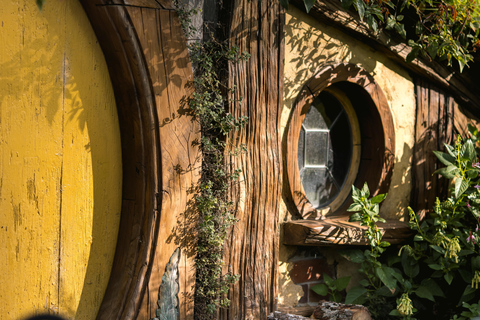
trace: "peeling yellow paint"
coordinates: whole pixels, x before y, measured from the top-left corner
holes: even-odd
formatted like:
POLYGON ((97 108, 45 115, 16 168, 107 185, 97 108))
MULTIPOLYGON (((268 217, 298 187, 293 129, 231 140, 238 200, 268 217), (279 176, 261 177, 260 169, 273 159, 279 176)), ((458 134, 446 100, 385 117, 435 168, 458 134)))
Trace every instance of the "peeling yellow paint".
POLYGON ((0 262, 0 314, 2 319, 18 319, 30 314, 44 312, 58 313, 72 319, 94 319, 106 288, 113 259, 119 222, 121 202, 121 155, 119 130, 113 93, 103 55, 81 5, 76 0, 48 0, 40 12, 33 0, 3 0, 0 9, 0 262))

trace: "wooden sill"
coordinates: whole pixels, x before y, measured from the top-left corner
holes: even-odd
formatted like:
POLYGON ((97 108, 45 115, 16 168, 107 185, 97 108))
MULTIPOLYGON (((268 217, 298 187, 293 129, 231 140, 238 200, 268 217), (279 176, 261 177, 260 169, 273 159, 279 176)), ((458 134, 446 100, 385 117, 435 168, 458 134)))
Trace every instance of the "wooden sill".
MULTIPOLYGON (((360 226, 359 222, 348 222, 348 217, 339 217, 337 218, 328 218, 324 220, 297 220, 284 223, 284 245, 291 245, 314 246, 343 245, 368 245, 363 235, 366 230, 366 226, 360 226)), ((408 223, 395 220, 387 220, 387 223, 377 223, 380 230, 383 234, 382 240, 390 242, 392 244, 398 244, 403 242, 411 235, 411 231, 408 226, 408 223)))

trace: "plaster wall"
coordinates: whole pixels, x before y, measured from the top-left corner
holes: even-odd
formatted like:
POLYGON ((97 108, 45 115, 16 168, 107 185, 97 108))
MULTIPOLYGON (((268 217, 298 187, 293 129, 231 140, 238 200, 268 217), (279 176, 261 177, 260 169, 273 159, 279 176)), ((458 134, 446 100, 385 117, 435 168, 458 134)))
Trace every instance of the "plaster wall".
MULTIPOLYGON (((369 72, 382 89, 388 101, 394 122, 395 134, 395 157, 394 170, 388 195, 381 208, 380 214, 385 218, 396 219, 404 219, 410 198, 411 186, 411 162, 414 139, 415 104, 414 85, 408 73, 398 65, 363 43, 330 26, 316 20, 295 7, 291 7, 286 13, 285 40, 285 80, 284 103, 281 121, 281 133, 283 138, 293 104, 303 85, 317 73, 322 66, 342 62, 356 64, 369 72)), ((292 282, 289 275, 293 260, 298 256, 296 247, 289 247, 280 245, 279 305, 292 306, 292 302, 303 295, 303 290, 292 282)), ((340 263, 342 258, 330 250, 324 250, 321 254, 328 256, 328 261, 337 265, 336 272, 338 277, 355 273, 354 266, 340 263)), ((295 214, 295 206, 289 204, 286 198, 281 207, 280 222, 290 221, 295 214)), ((311 249, 315 256, 320 249, 311 249)))

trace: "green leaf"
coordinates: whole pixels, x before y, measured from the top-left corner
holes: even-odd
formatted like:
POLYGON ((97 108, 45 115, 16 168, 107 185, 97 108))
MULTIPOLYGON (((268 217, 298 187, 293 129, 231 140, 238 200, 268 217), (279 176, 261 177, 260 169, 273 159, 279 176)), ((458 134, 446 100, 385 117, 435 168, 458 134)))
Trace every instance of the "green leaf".
MULTIPOLYGON (((367 198, 371 195, 370 194, 369 188, 367 183, 365 182, 363 186, 361 191, 361 195, 366 198, 367 198)), ((363 1, 362 2, 363 4, 363 1)))
POLYGON ((375 291, 375 294, 380 296, 389 297, 393 297, 394 295, 391 290, 387 287, 385 286, 383 286, 381 287, 375 291))
POLYGON ((449 272, 450 273, 446 273, 444 276, 445 281, 450 285, 453 280, 453 275, 449 272))
POLYGON ((392 316, 396 316, 403 317, 402 313, 401 315, 400 312, 396 309, 394 309, 388 314, 392 316))
POLYGON ((429 278, 427 278, 421 282, 421 285, 428 288, 429 291, 435 296, 445 297, 444 293, 440 287, 433 279, 429 278))
POLYGON ((341 4, 344 9, 347 10, 350 8, 354 1, 355 0, 341 0, 341 4))
POLYGON ((395 290, 396 282, 395 277, 394 279, 393 274, 395 271, 391 268, 384 265, 380 267, 375 268, 375 273, 385 286, 387 286, 391 291, 395 290))
POLYGON ((414 237, 414 241, 424 241, 424 237, 421 235, 420 234, 416 234, 414 237))
POLYGON ((478 176, 479 172, 479 170, 477 169, 472 169, 467 171, 467 177, 471 179, 476 178, 478 176))
POLYGON ((445 143, 445 145, 444 143, 445 148, 450 155, 454 158, 456 158, 455 148, 452 146, 445 143))
POLYGON ((323 279, 326 284, 328 287, 332 287, 334 285, 334 281, 328 274, 324 273, 323 275, 323 279))
POLYGON ((361 304, 365 301, 365 297, 364 296, 367 291, 367 289, 361 286, 357 286, 348 290, 345 301, 345 304, 361 304))
POLYGON ((283 8, 287 10, 288 10, 289 4, 289 0, 280 0, 280 3, 283 8))
POLYGON ((460 155, 462 159, 462 160, 471 161, 473 162, 475 160, 476 156, 475 147, 472 141, 473 140, 468 139, 464 144, 461 149, 460 151, 460 155))
POLYGON ((365 257, 362 251, 360 250, 342 250, 338 252, 340 255, 349 261, 356 263, 361 263, 365 261, 365 257))
POLYGON ((420 270, 419 266, 413 258, 412 258, 404 251, 402 254, 402 258, 401 263, 406 276, 413 278, 417 276, 420 270))
POLYGON ((352 197, 356 197, 359 198, 361 197, 360 190, 353 185, 352 186, 352 197))
POLYGON ((352 214, 349 218, 349 222, 361 221, 362 219, 362 218, 361 214, 357 212, 357 213, 352 214))
POLYGON ((444 165, 448 166, 453 165, 456 163, 456 159, 452 156, 449 154, 438 151, 433 151, 433 152, 436 156, 444 165))
POLYGON ((449 166, 439 169, 433 173, 435 174, 439 174, 448 179, 452 179, 459 175, 460 174, 460 170, 454 165, 449 165, 449 166))
POLYGON ((478 270, 480 270, 480 256, 475 256, 477 257, 472 257, 471 262, 471 266, 473 271, 478 270))
POLYGON ((357 203, 352 203, 347 210, 349 212, 356 212, 361 211, 363 207, 362 206, 361 204, 357 203))
POLYGON ((328 293, 328 287, 324 284, 319 284, 312 286, 311 289, 312 290, 316 293, 321 296, 326 296, 328 293))
POLYGON ((372 204, 376 204, 380 203, 386 198, 387 194, 380 194, 376 196, 371 199, 372 204))
POLYGON ((420 47, 413 47, 409 54, 407 55, 406 60, 407 63, 411 63, 418 55, 420 51, 420 47))
POLYGON ((437 54, 438 48, 438 44, 436 42, 432 42, 427 46, 427 50, 428 54, 433 58, 431 59, 435 59, 435 58, 437 54))
POLYGON ((310 11, 314 4, 315 4, 316 0, 304 0, 304 2, 307 14, 310 11))
POLYGON ((41 9, 42 11, 42 8, 45 2, 45 0, 36 0, 36 3, 40 11, 41 9))
POLYGON ((394 28, 397 33, 404 39, 406 39, 406 32, 404 24, 399 23, 395 23, 395 24, 394 28))
POLYGON ((389 15, 387 19, 386 25, 385 29, 389 30, 393 29, 394 25, 395 25, 396 21, 395 17, 393 15, 389 15))
POLYGON ((433 295, 430 291, 429 288, 422 285, 421 285, 414 291, 417 296, 421 298, 427 299, 434 302, 435 300, 434 296, 433 295))
POLYGON ((437 270, 441 270, 443 269, 441 265, 433 263, 428 265, 430 268, 430 269, 437 270))
POLYGON ((365 15, 365 5, 363 1, 364 0, 354 0, 355 6, 360 17, 360 19, 362 22, 365 15))
POLYGON ((458 199, 467 189, 469 184, 468 183, 468 182, 461 177, 458 177, 455 181, 455 197, 458 199))
POLYGON ((475 295, 475 289, 470 286, 472 285, 467 285, 459 301, 459 305, 462 302, 471 300, 475 295))
POLYGON ((338 291, 342 291, 343 290, 347 287, 349 282, 351 278, 351 276, 344 276, 346 277, 342 277, 335 280, 335 284, 338 291))
POLYGON ((430 245, 431 248, 443 255, 444 253, 445 255, 445 249, 442 248, 438 246, 434 245, 430 245))

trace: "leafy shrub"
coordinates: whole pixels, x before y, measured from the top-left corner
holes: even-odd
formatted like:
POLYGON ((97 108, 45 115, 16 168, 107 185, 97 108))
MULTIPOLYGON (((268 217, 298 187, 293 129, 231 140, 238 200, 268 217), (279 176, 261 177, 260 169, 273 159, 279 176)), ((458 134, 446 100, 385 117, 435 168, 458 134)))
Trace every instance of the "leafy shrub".
POLYGON ((446 152, 435 152, 436 157, 446 166, 435 172, 452 181, 450 196, 445 200, 441 201, 437 198, 433 211, 427 219, 421 221, 412 209, 408 207, 410 219, 409 226, 415 234, 412 242, 403 246, 398 250, 389 248, 389 243, 381 240, 382 235, 375 224, 383 221, 378 215, 378 206, 386 195, 378 195, 370 199, 369 189, 366 185, 360 190, 353 187, 353 203, 348 210, 356 212, 349 218, 369 227, 365 235, 370 245, 370 250, 343 250, 342 255, 349 260, 360 264, 360 272, 366 276, 357 287, 353 288, 347 293, 346 302, 364 304, 369 308, 373 316, 380 319, 400 318, 405 319, 426 319, 434 317, 438 319, 469 319, 480 315, 480 291, 477 290, 480 283, 480 233, 479 229, 480 209, 480 163, 478 159, 480 152, 478 147, 479 133, 473 126, 469 126, 470 138, 463 140, 460 136, 454 145, 445 145, 446 152), (462 311, 462 306, 469 311, 462 311))

